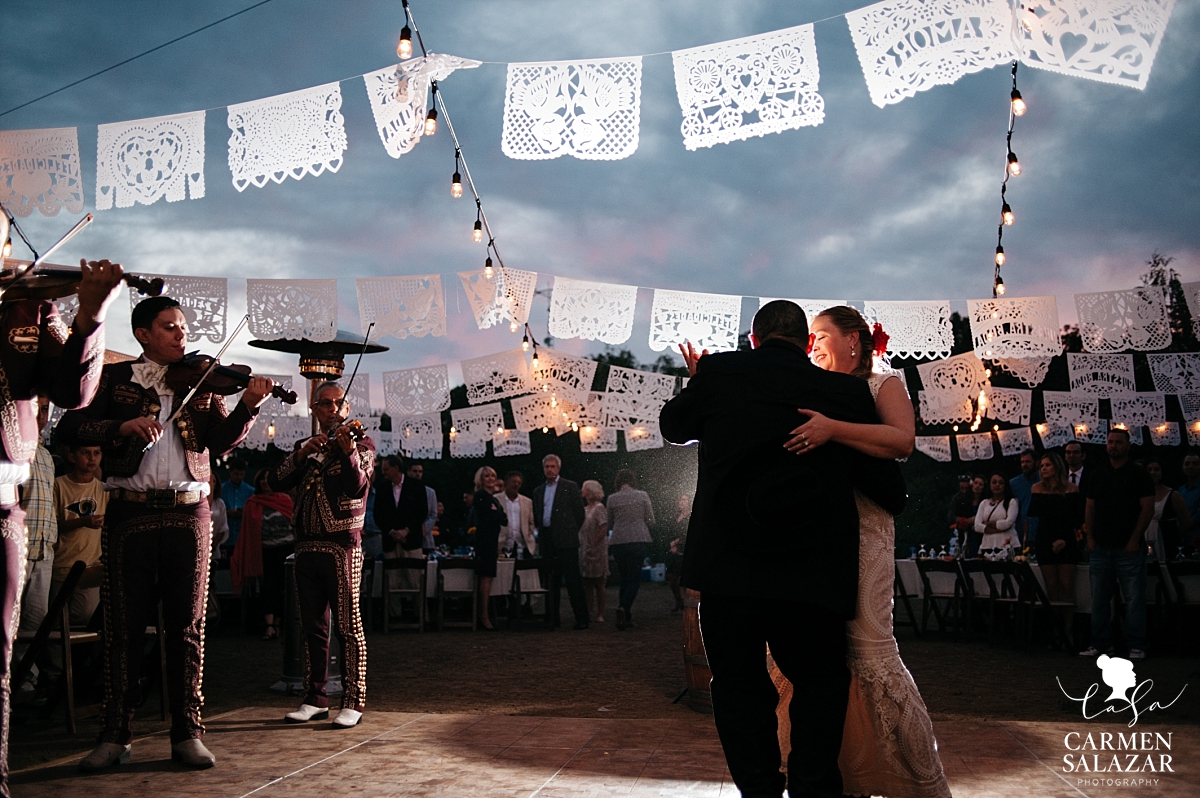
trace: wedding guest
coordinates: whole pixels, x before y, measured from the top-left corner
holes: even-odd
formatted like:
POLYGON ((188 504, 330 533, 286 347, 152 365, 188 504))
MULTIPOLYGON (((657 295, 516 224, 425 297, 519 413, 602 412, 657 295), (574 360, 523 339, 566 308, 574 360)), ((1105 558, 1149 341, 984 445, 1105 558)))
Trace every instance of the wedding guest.
POLYGON ((264 617, 264 641, 278 638, 283 624, 285 600, 284 571, 286 559, 294 552, 295 538, 292 523, 294 505, 289 493, 273 491, 269 481, 271 469, 260 469, 254 477, 254 492, 243 506, 242 533, 239 537, 231 563, 231 572, 235 590, 240 590, 244 578, 261 575, 261 595, 264 617))
POLYGON ((987 482, 983 476, 978 474, 971 477, 969 502, 962 509, 968 510, 970 514, 960 519, 959 531, 960 529, 959 539, 963 544, 965 556, 971 557, 977 556, 981 547, 982 534, 975 529, 975 520, 980 506, 987 496, 987 482))
POLYGON ((498 546, 502 528, 507 522, 507 513, 495 495, 499 486, 499 481, 494 469, 485 465, 476 471, 474 479, 476 490, 473 496, 472 507, 476 529, 475 542, 476 576, 478 593, 480 626, 487 630, 494 630, 489 611, 491 586, 497 572, 498 546))
POLYGON ((1020 542, 1017 536, 1016 525, 1019 512, 1019 504, 1013 495, 1010 483, 1003 474, 995 473, 990 478, 989 483, 991 495, 979 504, 975 521, 975 532, 981 535, 978 552, 985 553, 1015 548, 1020 551, 1020 542))
POLYGON ((620 576, 619 606, 616 612, 616 626, 620 631, 633 626, 632 607, 641 584, 641 571, 649 550, 651 540, 650 527, 656 523, 648 494, 636 488, 637 478, 631 469, 620 469, 615 478, 616 492, 608 497, 607 506, 613 532, 608 546, 615 559, 620 576))
MULTIPOLYGON (((1067 478, 1067 467, 1062 457, 1055 452, 1046 452, 1039 460, 1039 481, 1032 486, 1029 513, 1030 520, 1037 520, 1039 532, 1036 542, 1036 554, 1048 597, 1053 602, 1074 602, 1076 566, 1079 560, 1078 530, 1082 528, 1084 517, 1084 497, 1076 485, 1070 483, 1067 478)), ((1069 629, 1074 608, 1068 607, 1063 614, 1064 627, 1069 629)))
MULTIPOLYGON (((428 513, 425 489, 420 480, 407 475, 404 458, 396 453, 383 458, 381 465, 384 478, 377 487, 374 508, 375 521, 384 532, 384 559, 403 557, 413 559, 424 559, 424 526, 428 513)), ((415 588, 420 579, 412 571, 385 571, 393 587, 415 588)), ((400 611, 400 595, 393 595, 393 609, 398 615, 400 611)))
POLYGON ((672 611, 677 612, 682 611, 684 607, 680 584, 680 579, 682 568, 687 530, 691 518, 692 498, 691 494, 682 494, 677 503, 677 512, 672 520, 666 562, 666 578, 675 599, 675 604, 672 611))
POLYGON ((240 458, 234 458, 229 463, 229 479, 222 484, 222 499, 225 503, 229 526, 229 536, 224 546, 230 553, 235 546, 240 533, 243 507, 254 492, 253 486, 246 482, 247 462, 240 458))
POLYGON ((415 462, 410 464, 407 473, 408 477, 424 485, 426 498, 427 516, 422 525, 422 547, 424 555, 432 552, 436 547, 433 531, 437 521, 437 513, 436 509, 438 504, 435 490, 423 481, 423 465, 415 462))
POLYGON ((586 480, 581 487, 581 494, 586 502, 584 522, 579 532, 580 569, 588 602, 589 616, 597 622, 604 622, 604 612, 606 604, 606 580, 609 574, 608 559, 608 513, 603 503, 604 493, 601 484, 594 480, 586 480))
MULTIPOLYGON (((27 544, 22 562, 25 571, 24 588, 20 598, 19 634, 34 635, 48 612, 54 569, 54 557, 58 534, 54 500, 55 469, 51 454, 42 441, 40 433, 47 426, 49 415, 49 398, 42 395, 36 398, 36 428, 39 433, 32 459, 29 464, 29 478, 20 488, 20 506, 24 512, 27 544)), ((25 684, 12 686, 17 690, 28 693, 34 691, 38 675, 38 667, 34 666, 25 684)), ((15 646, 14 661, 20 661, 28 646, 22 643, 15 646)))
POLYGON ((1153 480, 1156 492, 1153 516, 1145 534, 1146 540, 1153 551, 1155 559, 1162 564, 1172 560, 1191 528, 1191 518, 1185 501, 1180 493, 1163 484, 1163 470, 1161 462, 1156 456, 1143 461, 1142 465, 1153 480))
POLYGON ((1017 527, 1023 545, 1031 548, 1035 547, 1038 523, 1037 519, 1029 517, 1029 508, 1032 486, 1040 480, 1036 463, 1036 455, 1033 449, 1026 449, 1020 453, 1019 460, 1021 473, 1009 480, 1013 495, 1017 498, 1019 506, 1019 513, 1017 527))
MULTIPOLYGON (((54 553, 53 579, 50 586, 50 602, 57 595, 75 562, 82 560, 87 568, 100 568, 102 552, 101 533, 109 497, 98 477, 102 455, 100 445, 75 445, 69 447, 68 456, 72 471, 54 481, 53 496, 55 515, 58 525, 58 537, 54 553)), ((72 626, 83 626, 89 623, 100 601, 100 589, 98 585, 92 588, 76 589, 69 604, 72 626)))
MULTIPOLYGON (((376 561, 383 552, 382 532, 374 519, 374 507, 376 499, 376 486, 373 482, 368 492, 362 537, 362 549, 364 561, 376 561)), ((382 473, 381 466, 381 459, 376 460, 376 473, 382 473)))
POLYGON ((1086 454, 1082 443, 1078 441, 1069 441, 1064 447, 1063 457, 1068 469, 1068 482, 1078 486, 1080 491, 1086 493, 1086 485, 1084 479, 1086 454))
POLYGON ((560 477, 561 460, 557 455, 549 454, 543 458, 543 470, 546 481, 533 491, 534 519, 538 529, 538 551, 549 565, 546 577, 548 622, 552 628, 560 625, 561 588, 565 584, 575 621, 574 630, 585 630, 589 626, 586 601, 579 567, 578 532, 584 521, 584 504, 578 485, 573 481, 560 477))
POLYGON ((500 549, 516 558, 533 557, 536 550, 536 539, 532 499, 519 493, 523 483, 523 474, 518 471, 511 471, 506 474, 503 485, 503 490, 495 496, 505 508, 507 515, 507 523, 501 531, 500 549))
POLYGON ((1178 491, 1185 501, 1190 519, 1193 519, 1193 524, 1190 530, 1190 534, 1184 535, 1184 544, 1186 548, 1194 544, 1195 520, 1200 518, 1200 453, 1193 450, 1186 453, 1182 461, 1182 469, 1185 481, 1178 491))
POLYGON ((1086 498, 1085 526, 1089 556, 1089 574, 1092 599, 1091 645, 1079 653, 1084 657, 1094 657, 1112 651, 1111 607, 1114 584, 1118 582, 1125 600, 1124 634, 1130 660, 1143 660, 1146 655, 1146 553, 1143 541, 1145 531, 1153 515, 1156 489, 1151 476, 1129 459, 1130 439, 1128 429, 1111 428, 1106 436, 1107 461, 1090 472, 1082 490, 1086 498))
MULTIPOLYGON (((221 496, 222 483, 214 472, 209 477, 210 492, 208 498, 211 516, 212 534, 212 558, 214 562, 220 559, 221 547, 229 537, 228 515, 226 506, 221 496)), ((212 595, 210 590, 210 600, 212 595)))

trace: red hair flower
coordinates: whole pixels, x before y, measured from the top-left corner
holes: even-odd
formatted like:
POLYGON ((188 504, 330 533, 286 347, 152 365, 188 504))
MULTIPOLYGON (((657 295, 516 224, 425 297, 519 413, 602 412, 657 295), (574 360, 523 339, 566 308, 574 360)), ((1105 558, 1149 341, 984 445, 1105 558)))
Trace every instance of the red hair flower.
POLYGON ((872 335, 873 353, 877 356, 885 355, 890 337, 883 329, 881 324, 877 322, 873 325, 872 335))

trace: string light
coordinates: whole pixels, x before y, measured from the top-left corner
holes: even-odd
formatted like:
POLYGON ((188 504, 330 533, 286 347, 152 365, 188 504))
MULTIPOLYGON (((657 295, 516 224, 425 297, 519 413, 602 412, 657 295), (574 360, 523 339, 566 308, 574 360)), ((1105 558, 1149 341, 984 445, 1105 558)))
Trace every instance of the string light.
POLYGON ((461 157, 461 151, 456 147, 455 154, 455 170, 452 176, 451 194, 452 198, 462 198, 463 190, 461 175, 459 169, 461 157))
POLYGON ((522 350, 526 352, 530 350, 530 342, 529 337, 527 334, 523 337, 522 346, 522 350))
POLYGON ((1006 288, 1002 277, 997 274, 994 280, 994 292, 995 296, 1003 296, 1006 292, 1006 288))
POLYGON ((1024 115, 1027 109, 1027 106, 1018 89, 1014 86, 1011 92, 1011 106, 1013 115, 1020 117, 1024 115))
POLYGON ((484 272, 485 278, 491 280, 494 274, 492 259, 489 254, 485 261, 484 272))
POLYGON ((431 136, 435 135, 437 128, 437 122, 438 116, 436 108, 438 91, 436 81, 431 81, 431 98, 430 107, 424 123, 424 136, 431 136))
POLYGON ((411 30, 406 24, 401 30, 397 50, 397 54, 400 59, 405 60, 411 58, 413 51, 411 38, 412 34, 411 30))
POLYGON ((481 220, 477 218, 473 228, 472 238, 475 243, 482 243, 483 233, 481 220))
POLYGON ((1006 226, 1012 226, 1015 220, 1015 217, 1010 205, 1005 201, 1002 205, 1002 210, 1001 215, 1002 223, 1006 226))
POLYGON ((995 253, 995 262, 997 266, 1002 266, 1006 262, 1006 258, 1003 246, 997 245, 995 253))
POLYGON ((1021 167, 1016 154, 1010 150, 1007 157, 1007 167, 1008 173, 1012 176, 1019 176, 1021 173, 1021 167))
POLYGON ((1027 106, 1021 95, 1016 83, 1018 64, 1015 60, 1011 68, 1012 84, 1010 99, 1009 116, 1006 137, 1006 160, 1004 177, 1001 184, 1001 208, 1000 219, 997 230, 997 244, 994 257, 993 290, 993 298, 999 298, 1007 292, 1000 270, 1007 260, 1003 245, 1003 236, 1005 227, 1012 227, 1015 222, 1015 215, 1006 197, 1008 180, 1021 174, 1021 166, 1012 146, 1012 138, 1016 118, 1023 115, 1027 110, 1027 106))

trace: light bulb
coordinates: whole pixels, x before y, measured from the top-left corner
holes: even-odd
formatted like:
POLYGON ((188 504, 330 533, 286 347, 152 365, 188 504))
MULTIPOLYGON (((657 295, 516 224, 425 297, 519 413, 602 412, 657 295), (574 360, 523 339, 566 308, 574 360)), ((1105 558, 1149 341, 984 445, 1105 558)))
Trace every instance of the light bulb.
POLYGON ((995 261, 996 265, 1003 266, 1006 261, 1006 258, 1004 248, 1000 245, 998 245, 995 252, 995 261))
POLYGON ((401 28, 400 37, 397 49, 397 56, 402 59, 407 59, 411 57, 413 51, 411 37, 411 30, 407 25, 401 28))
POLYGON ((1012 226, 1015 220, 1015 217, 1010 205, 1005 201, 1002 206, 1002 223, 1007 226, 1012 226))
POLYGON ((502 426, 498 426, 496 430, 496 434, 503 434, 503 428, 502 426))
POLYGON ((457 433, 456 427, 453 424, 450 428, 449 433, 451 437, 455 436, 457 433))
POLYGON ((510 321, 510 333, 514 333, 518 331, 519 327, 516 321, 510 321))
POLYGON ((433 107, 428 111, 424 126, 424 135, 431 136, 435 134, 437 129, 437 111, 433 107))
POLYGON ((572 431, 576 432, 580 431, 577 423, 573 422, 572 421, 571 426, 572 431))
POLYGON ((274 423, 270 423, 267 428, 268 438, 273 440, 275 436, 276 430, 274 423))
POLYGON ((1008 154, 1008 159, 1007 168, 1011 176, 1019 176, 1021 173, 1021 167, 1015 153, 1010 150, 1008 154))
POLYGON ((492 263, 492 259, 488 256, 485 261, 484 274, 487 279, 492 279, 494 272, 492 263))
POLYGON ((549 432, 549 428, 547 426, 543 426, 542 428, 542 432, 543 434, 547 434, 549 432))
POLYGON ((2 253, 2 258, 6 259, 11 256, 12 248, 12 243, 11 238, 7 238, 3 246, 2 253))
POLYGON ((1004 296, 1006 292, 1006 288, 1003 279, 997 275, 995 282, 994 289, 996 296, 1004 296))
POLYGON ((557 401, 556 396, 552 396, 551 400, 550 405, 553 408, 557 407, 557 401))
POLYGON ((532 367, 536 370, 539 366, 539 359, 537 354, 535 350, 532 360, 532 367))
POLYGON ((455 171, 452 176, 451 194, 452 198, 462 198, 463 190, 460 172, 455 171))
POLYGON ((1027 106, 1020 92, 1014 87, 1011 93, 1011 101, 1012 111, 1015 116, 1023 116, 1027 110, 1027 106))
POLYGON ((994 424, 993 429, 993 431, 999 431, 999 427, 998 424, 994 424))
POLYGON ((530 348, 530 343, 528 335, 524 335, 522 343, 522 350, 527 352, 530 348))
POLYGON ((1040 423, 1035 426, 1039 434, 1046 432, 1047 427, 1045 423, 1040 423))
POLYGON ((958 432, 959 428, 959 425, 956 424, 952 426, 952 431, 957 432, 958 432))
POLYGON ((474 242, 478 243, 482 242, 483 235, 482 224, 480 220, 477 220, 474 224, 472 236, 474 242))

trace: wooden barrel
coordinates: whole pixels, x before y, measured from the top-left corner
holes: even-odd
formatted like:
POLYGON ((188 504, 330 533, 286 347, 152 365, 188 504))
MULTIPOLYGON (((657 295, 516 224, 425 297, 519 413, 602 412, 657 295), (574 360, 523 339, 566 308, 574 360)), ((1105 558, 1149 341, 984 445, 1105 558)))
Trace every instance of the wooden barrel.
POLYGON ((683 638, 684 660, 687 683, 686 705, 695 711, 707 714, 713 713, 710 685, 712 677, 704 647, 699 624, 699 614, 700 592, 689 589, 685 591, 683 618, 683 638))

